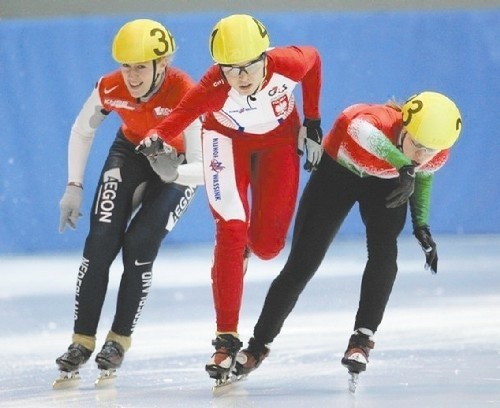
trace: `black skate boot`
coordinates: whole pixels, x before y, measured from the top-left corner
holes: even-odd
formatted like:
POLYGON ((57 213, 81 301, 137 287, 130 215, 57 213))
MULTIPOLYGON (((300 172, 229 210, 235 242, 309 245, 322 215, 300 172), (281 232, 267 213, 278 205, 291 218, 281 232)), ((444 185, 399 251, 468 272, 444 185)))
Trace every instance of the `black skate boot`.
POLYGON ((216 350, 208 364, 206 364, 205 369, 211 378, 216 379, 216 386, 222 385, 227 382, 236 361, 235 359, 238 352, 242 345, 241 341, 232 334, 227 333, 225 334, 219 334, 212 343, 216 350))
POLYGON ((82 365, 86 363, 92 354, 92 350, 88 349, 79 343, 72 343, 68 348, 68 350, 62 355, 56 359, 56 363, 58 366, 60 373, 59 377, 55 379, 52 385, 53 389, 59 389, 77 387, 80 381, 79 370, 82 365))
POLYGON ((349 343, 341 362, 350 372, 358 373, 365 371, 369 356, 370 350, 374 348, 374 344, 369 335, 363 333, 358 330, 350 337, 349 343))
POLYGON ((97 363, 98 367, 101 371, 95 382, 95 386, 99 388, 113 385, 116 378, 116 369, 120 367, 124 358, 125 350, 121 344, 112 340, 107 340, 104 344, 100 352, 96 356, 95 360, 97 363))
POLYGON ((98 365, 98 368, 102 370, 114 370, 120 367, 123 361, 125 352, 123 347, 117 342, 109 340, 111 341, 106 341, 101 350, 96 356, 95 360, 98 365))
POLYGON ((92 351, 77 343, 72 343, 69 347, 67 351, 62 355, 56 359, 56 363, 58 366, 60 371, 66 372, 70 372, 77 371, 81 366, 87 362, 91 355, 92 351))
POLYGON ((253 337, 249 340, 248 347, 242 350, 237 354, 236 359, 236 363, 233 372, 237 377, 245 376, 259 367, 262 362, 270 353, 270 349, 266 345, 259 343, 253 337))

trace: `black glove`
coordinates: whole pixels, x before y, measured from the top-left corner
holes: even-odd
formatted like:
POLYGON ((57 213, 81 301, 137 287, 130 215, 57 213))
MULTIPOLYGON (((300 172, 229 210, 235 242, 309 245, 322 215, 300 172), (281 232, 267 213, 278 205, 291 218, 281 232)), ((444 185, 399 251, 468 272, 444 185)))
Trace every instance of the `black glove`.
POLYGON ((322 145, 321 145, 323 133, 321 127, 321 120, 319 119, 312 120, 308 119, 304 119, 303 126, 299 132, 298 145, 298 153, 301 157, 306 149, 307 154, 304 169, 310 172, 311 171, 316 168, 320 161, 323 151, 322 145))
POLYGON ((395 208, 407 202, 409 198, 410 198, 414 191, 415 179, 415 165, 405 165, 399 169, 399 184, 386 198, 386 208, 395 208))
POLYGON ((154 157, 159 154, 163 152, 163 141, 156 133, 147 137, 140 142, 140 144, 136 146, 135 151, 137 153, 141 153, 147 157, 154 157))
POLYGON ((433 274, 437 274, 437 268, 438 258, 436 246, 435 242, 432 238, 429 226, 425 225, 420 227, 415 228, 413 232, 416 238, 419 242, 426 256, 426 260, 425 269, 430 269, 433 274))

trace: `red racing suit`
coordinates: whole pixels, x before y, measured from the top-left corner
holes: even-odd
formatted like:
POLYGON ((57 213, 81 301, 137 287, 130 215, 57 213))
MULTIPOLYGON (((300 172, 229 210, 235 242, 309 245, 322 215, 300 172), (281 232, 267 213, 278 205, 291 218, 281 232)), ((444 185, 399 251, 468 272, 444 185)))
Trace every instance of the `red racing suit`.
POLYGON ((315 48, 306 46, 296 47, 271 48, 267 53, 267 62, 263 82, 257 92, 250 96, 243 96, 230 86, 217 65, 212 66, 169 116, 148 134, 156 133, 167 142, 174 135, 178 134, 198 116, 205 115, 202 134, 204 175, 207 195, 216 224, 216 239, 212 270, 213 294, 219 332, 237 332, 243 285, 243 259, 246 248, 262 259, 272 259, 283 248, 296 203, 299 175, 299 159, 297 153, 297 137, 301 126, 292 91, 298 83, 302 83, 303 107, 304 118, 319 119, 319 102, 321 83, 321 62, 319 54, 315 48), (250 187, 251 203, 248 192, 250 187))

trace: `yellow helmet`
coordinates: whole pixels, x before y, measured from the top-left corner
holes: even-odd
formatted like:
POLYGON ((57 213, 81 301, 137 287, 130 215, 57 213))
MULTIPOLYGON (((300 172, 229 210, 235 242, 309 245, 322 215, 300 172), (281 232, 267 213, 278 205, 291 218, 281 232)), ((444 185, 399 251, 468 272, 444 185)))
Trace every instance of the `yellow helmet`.
POLYGON ((213 29, 209 41, 209 48, 213 59, 216 63, 230 65, 250 61, 256 59, 269 47, 270 41, 269 36, 265 27, 260 21, 248 15, 232 15, 220 20, 213 29))
POLYGON ((155 60, 159 58, 173 54, 175 50, 175 42, 171 32, 161 24, 153 20, 145 19, 138 19, 129 22, 122 26, 114 38, 112 46, 112 54, 114 59, 119 63, 123 64, 127 63, 129 64, 155 60))
POLYGON ((460 112, 454 102, 444 95, 436 92, 426 91, 409 98, 402 107, 403 123, 406 130, 416 142, 426 147, 433 149, 441 150, 449 148, 455 143, 459 136, 462 126, 462 121, 460 112))

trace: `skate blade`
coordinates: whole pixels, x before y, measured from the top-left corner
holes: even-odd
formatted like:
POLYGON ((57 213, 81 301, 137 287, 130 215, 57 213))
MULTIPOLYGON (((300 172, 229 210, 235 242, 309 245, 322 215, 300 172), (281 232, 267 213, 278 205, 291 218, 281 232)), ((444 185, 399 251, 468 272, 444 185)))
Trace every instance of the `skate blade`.
POLYGON ((99 375, 96 379, 94 384, 96 388, 104 388, 109 387, 114 385, 117 376, 116 374, 116 370, 112 369, 108 370, 103 369, 99 375))
POLYGON ((52 388, 55 389, 69 389, 78 387, 80 383, 81 378, 79 375, 78 371, 72 372, 62 372, 61 370, 60 377, 53 381, 52 388))
POLYGON ((358 385, 359 377, 359 373, 351 372, 349 372, 350 377, 348 380, 348 388, 351 394, 354 394, 358 385))
POLYGON ((232 375, 224 379, 217 379, 214 386, 212 388, 213 395, 216 396, 222 395, 230 391, 234 386, 242 381, 246 380, 247 375, 236 376, 237 375, 232 375))

